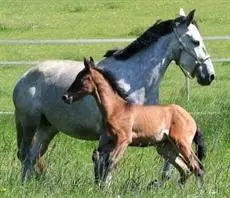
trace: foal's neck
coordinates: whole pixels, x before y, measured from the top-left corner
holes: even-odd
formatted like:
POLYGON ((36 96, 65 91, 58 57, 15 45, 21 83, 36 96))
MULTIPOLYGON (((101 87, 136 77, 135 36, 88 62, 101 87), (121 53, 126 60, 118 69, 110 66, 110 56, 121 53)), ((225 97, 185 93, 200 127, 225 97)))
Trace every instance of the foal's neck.
POLYGON ((94 71, 93 74, 93 79, 96 86, 96 88, 93 95, 103 116, 107 119, 109 119, 111 115, 112 115, 120 108, 125 106, 127 102, 115 92, 109 83, 103 76, 103 75, 98 72, 99 71, 94 71))

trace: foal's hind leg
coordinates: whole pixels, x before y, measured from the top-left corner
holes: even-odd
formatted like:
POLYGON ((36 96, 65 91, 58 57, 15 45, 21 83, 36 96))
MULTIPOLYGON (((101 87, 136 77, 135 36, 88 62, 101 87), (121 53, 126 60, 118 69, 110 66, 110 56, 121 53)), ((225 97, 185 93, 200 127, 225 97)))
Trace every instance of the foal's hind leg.
POLYGON ((202 182, 203 172, 202 167, 203 167, 201 163, 194 153, 192 149, 192 142, 194 138, 195 132, 193 134, 192 132, 187 130, 188 129, 181 129, 181 128, 177 126, 177 128, 172 128, 171 130, 170 137, 168 137, 168 140, 175 144, 177 144, 176 145, 183 157, 185 162, 190 169, 192 173, 194 173, 202 182), (186 134, 184 135, 179 135, 181 134, 186 134))
POLYGON ((203 167, 201 163, 195 154, 192 150, 192 147, 184 140, 183 142, 182 140, 177 143, 177 144, 180 151, 184 158, 186 159, 188 167, 190 168, 191 172, 195 174, 195 175, 201 182, 202 184, 203 180, 203 167))

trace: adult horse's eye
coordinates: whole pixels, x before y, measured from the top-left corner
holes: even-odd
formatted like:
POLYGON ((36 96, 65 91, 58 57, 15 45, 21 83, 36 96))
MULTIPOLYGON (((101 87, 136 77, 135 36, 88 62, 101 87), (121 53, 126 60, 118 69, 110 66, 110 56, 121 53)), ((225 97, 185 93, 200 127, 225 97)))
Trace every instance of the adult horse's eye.
POLYGON ((194 40, 192 41, 195 46, 199 46, 200 45, 200 41, 196 40, 194 40))

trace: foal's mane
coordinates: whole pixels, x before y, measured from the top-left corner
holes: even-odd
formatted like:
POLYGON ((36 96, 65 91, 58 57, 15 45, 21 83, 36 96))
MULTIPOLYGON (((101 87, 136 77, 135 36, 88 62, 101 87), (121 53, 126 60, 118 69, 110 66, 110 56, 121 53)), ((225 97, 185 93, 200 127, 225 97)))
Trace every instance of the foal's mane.
POLYGON ((129 98, 128 100, 128 95, 126 91, 119 85, 116 78, 112 72, 107 70, 104 70, 97 68, 94 69, 97 70, 105 79, 110 85, 114 92, 115 92, 128 103, 133 103, 129 98))
MULTIPOLYGON (((153 43, 157 42, 161 37, 166 35, 172 32, 173 31, 173 27, 176 22, 180 23, 184 21, 185 21, 186 17, 182 16, 180 16, 175 19, 171 19, 163 21, 159 20, 157 21, 150 27, 140 36, 126 47, 122 49, 115 49, 109 50, 105 53, 104 57, 110 57, 112 56, 119 60, 125 60, 137 53, 143 49, 148 47, 149 46, 153 43)), ((192 23, 198 28, 197 24, 194 20, 192 23)))

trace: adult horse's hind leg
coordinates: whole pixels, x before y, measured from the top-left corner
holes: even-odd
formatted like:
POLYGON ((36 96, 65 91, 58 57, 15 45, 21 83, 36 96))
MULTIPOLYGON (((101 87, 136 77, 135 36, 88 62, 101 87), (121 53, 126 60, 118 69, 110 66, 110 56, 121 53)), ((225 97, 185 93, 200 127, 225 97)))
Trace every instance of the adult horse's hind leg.
POLYGON ((38 135, 35 142, 34 143, 33 149, 34 157, 36 161, 36 164, 40 171, 43 172, 45 169, 42 158, 43 156, 46 152, 50 143, 55 136, 58 132, 54 127, 50 126, 42 126, 44 127, 40 127, 38 131, 38 135), (35 153, 38 152, 40 153, 35 153), (40 147, 39 145, 40 143, 40 147))
POLYGON ((22 139, 20 146, 20 157, 22 164, 22 182, 24 182, 30 175, 33 170, 31 169, 30 168, 30 150, 32 143, 33 138, 36 131, 36 125, 28 124, 22 126, 23 130, 23 134, 22 139))
POLYGON ((21 123, 18 118, 16 114, 16 111, 15 114, 15 121, 16 129, 17 145, 18 150, 17 152, 17 156, 20 161, 22 160, 21 151, 20 149, 23 136, 23 128, 21 123))
POLYGON ((41 157, 44 155, 47 149, 50 142, 53 138, 58 132, 56 129, 46 122, 44 122, 44 119, 41 119, 41 121, 36 133, 34 137, 33 144, 31 147, 30 152, 30 169, 33 169, 36 163, 41 172, 45 171, 44 170, 44 165, 43 165, 41 157))
POLYGON ((187 165, 184 161, 179 152, 178 153, 178 149, 175 144, 174 144, 170 141, 166 141, 164 142, 159 144, 156 148, 158 153, 166 160, 175 166, 175 168, 179 171, 181 179, 180 177, 179 183, 184 184, 189 176, 191 172, 190 171, 187 165))
MULTIPOLYGON (((148 188, 149 186, 150 188, 154 186, 155 187, 161 187, 165 182, 171 178, 171 169, 170 171, 171 166, 170 161, 168 159, 164 159, 164 163, 161 175, 161 180, 156 180, 152 181, 148 184, 148 188)), ((160 155, 162 155, 161 153, 160 155)))
POLYGON ((40 158, 46 151, 50 142, 57 133, 58 131, 49 124, 46 120, 44 116, 27 116, 26 120, 24 115, 24 121, 22 124, 17 118, 16 122, 17 134, 18 145, 21 140, 20 147, 20 151, 18 155, 22 163, 22 182, 24 182, 31 176, 34 171, 34 166, 36 162, 38 166, 41 171, 43 171, 44 167, 40 158))
POLYGON ((15 121, 17 137, 17 144, 18 150, 17 155, 20 161, 21 161, 22 169, 22 182, 24 182, 29 174, 28 169, 29 165, 30 153, 29 153, 37 127, 37 125, 39 122, 39 115, 38 117, 36 116, 27 115, 24 113, 19 113, 16 108, 15 111, 15 121))

